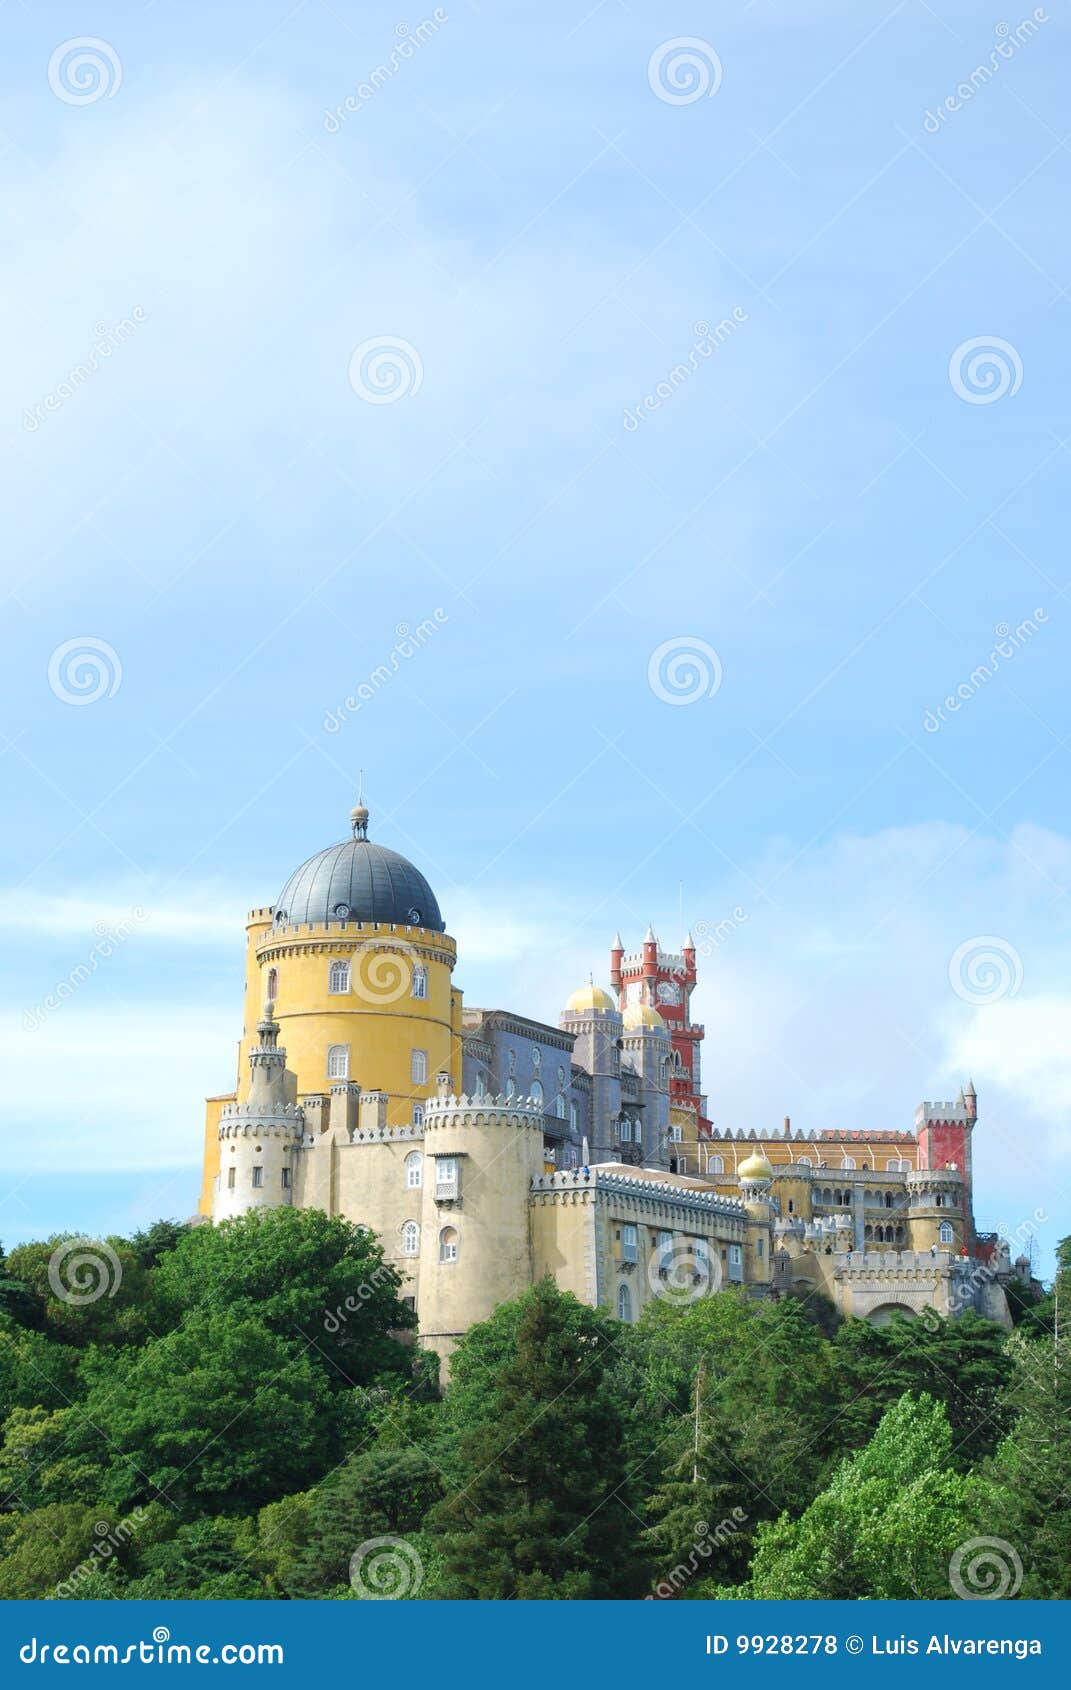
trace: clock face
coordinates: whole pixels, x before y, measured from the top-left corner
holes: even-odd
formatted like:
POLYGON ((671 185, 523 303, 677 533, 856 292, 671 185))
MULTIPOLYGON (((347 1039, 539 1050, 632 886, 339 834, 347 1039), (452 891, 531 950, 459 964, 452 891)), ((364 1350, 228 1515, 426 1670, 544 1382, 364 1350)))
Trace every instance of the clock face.
POLYGON ((675 983, 671 981, 663 981, 658 984, 657 994, 660 1001, 669 1004, 678 1004, 681 1000, 681 988, 675 983))

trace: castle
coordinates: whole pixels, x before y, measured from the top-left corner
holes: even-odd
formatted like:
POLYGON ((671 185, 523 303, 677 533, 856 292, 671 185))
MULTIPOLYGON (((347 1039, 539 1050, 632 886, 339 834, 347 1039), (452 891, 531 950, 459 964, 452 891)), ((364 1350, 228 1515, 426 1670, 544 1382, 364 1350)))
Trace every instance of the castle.
POLYGON ((368 838, 369 811, 360 802, 351 814, 351 837, 314 855, 288 878, 275 904, 252 910, 248 919, 244 1022, 235 1091, 207 1099, 201 1215, 217 1222, 255 1208, 295 1205, 342 1216, 375 1230, 417 1316, 421 1341, 447 1359, 460 1333, 546 1274, 584 1301, 632 1321, 653 1297, 685 1301, 737 1284, 756 1297, 822 1293, 843 1313, 882 1322, 894 1313, 954 1315, 969 1307, 1007 1324, 1005 1285, 1014 1272, 1006 1242, 974 1232, 971 1145, 978 1114, 973 1082, 954 1102, 923 1102, 911 1131, 793 1132, 789 1120, 772 1135, 720 1128, 709 1119, 699 1068, 704 1029, 690 1019, 698 956, 689 935, 678 953, 666 953, 651 930, 634 953, 612 943, 608 992, 590 981, 568 997, 557 1028, 508 1010, 467 1008, 452 978, 457 952, 428 881, 407 859, 368 838))

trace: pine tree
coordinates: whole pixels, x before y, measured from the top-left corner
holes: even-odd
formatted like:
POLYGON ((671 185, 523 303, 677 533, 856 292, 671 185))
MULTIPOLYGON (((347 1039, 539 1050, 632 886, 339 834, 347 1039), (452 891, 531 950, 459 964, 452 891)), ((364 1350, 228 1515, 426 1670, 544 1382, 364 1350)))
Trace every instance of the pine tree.
POLYGON ((472 1404, 474 1419, 460 1433, 455 1473, 457 1488, 430 1516, 443 1566, 434 1595, 454 1599, 573 1599, 613 1597, 638 1593, 641 1583, 631 1543, 636 1521, 624 1494, 620 1413, 605 1379, 605 1362, 612 1339, 612 1321, 544 1281, 521 1300, 515 1345, 482 1404, 472 1404))
POLYGON ((656 1596, 700 1594, 695 1582, 714 1577, 726 1584, 746 1571, 751 1536, 743 1529, 748 1516, 741 1496, 747 1485, 733 1454, 731 1430, 709 1397, 709 1367, 703 1359, 695 1372, 692 1410, 680 1423, 677 1436, 670 1440, 673 1451, 663 1482, 647 1503, 648 1527, 642 1535, 653 1556, 656 1596))

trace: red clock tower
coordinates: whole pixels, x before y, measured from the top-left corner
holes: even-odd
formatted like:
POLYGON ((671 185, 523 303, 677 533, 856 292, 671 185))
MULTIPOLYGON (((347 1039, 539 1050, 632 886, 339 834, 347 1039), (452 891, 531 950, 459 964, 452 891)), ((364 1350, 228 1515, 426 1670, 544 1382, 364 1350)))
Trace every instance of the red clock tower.
POLYGON ((672 1050, 669 1089, 671 1105, 690 1107, 695 1111, 700 1133, 706 1135, 710 1124, 706 1117, 706 1099, 701 1090, 701 1043, 705 1035, 705 1027, 690 1020, 690 1000, 697 981, 695 948, 690 934, 686 935, 680 954, 664 952, 650 926, 640 951, 625 955, 620 935, 614 938, 610 958, 610 979, 622 1014, 631 1006, 644 1005, 656 1010, 662 1017, 670 1036, 672 1050))

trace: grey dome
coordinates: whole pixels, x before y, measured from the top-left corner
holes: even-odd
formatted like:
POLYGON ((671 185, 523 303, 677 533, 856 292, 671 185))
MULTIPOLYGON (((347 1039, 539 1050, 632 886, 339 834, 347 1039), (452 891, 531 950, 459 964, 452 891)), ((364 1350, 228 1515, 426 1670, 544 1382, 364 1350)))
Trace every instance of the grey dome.
POLYGON ((435 895, 424 876, 404 857, 361 836, 330 846, 305 862, 289 878, 276 901, 274 913, 278 925, 350 921, 413 926, 444 932, 444 924, 435 895))

